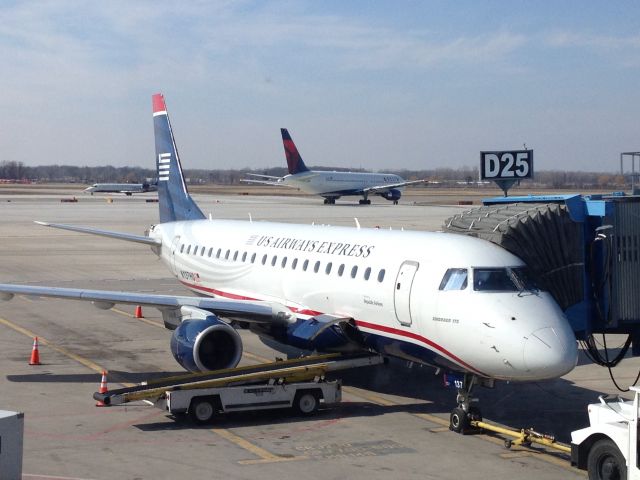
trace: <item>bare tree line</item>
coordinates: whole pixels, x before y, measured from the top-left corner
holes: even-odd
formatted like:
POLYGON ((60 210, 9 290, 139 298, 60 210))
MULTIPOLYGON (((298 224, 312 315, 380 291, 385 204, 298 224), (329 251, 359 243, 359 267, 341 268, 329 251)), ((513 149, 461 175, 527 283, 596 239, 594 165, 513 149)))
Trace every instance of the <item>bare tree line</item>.
MULTIPOLYGON (((15 161, 1 161, 0 166, 0 180, 17 181, 26 181, 42 183, 78 183, 85 184, 109 182, 140 183, 153 180, 156 176, 155 169, 136 167, 49 165, 31 167, 15 161)), ((622 188, 628 183, 624 177, 615 173, 541 170, 536 172, 533 180, 522 181, 525 185, 558 188, 622 188)), ((417 170, 385 170, 381 173, 396 173, 408 180, 428 179, 433 182, 440 182, 444 185, 475 185, 479 177, 478 167, 462 167, 458 168, 440 168, 417 170)), ((275 167, 265 169, 219 169, 213 170, 195 169, 185 170, 185 175, 191 183, 204 183, 226 185, 239 184, 241 179, 246 177, 247 173, 256 173, 277 176, 287 175, 286 168, 275 167)), ((311 167, 317 170, 348 170, 337 168, 311 167)))

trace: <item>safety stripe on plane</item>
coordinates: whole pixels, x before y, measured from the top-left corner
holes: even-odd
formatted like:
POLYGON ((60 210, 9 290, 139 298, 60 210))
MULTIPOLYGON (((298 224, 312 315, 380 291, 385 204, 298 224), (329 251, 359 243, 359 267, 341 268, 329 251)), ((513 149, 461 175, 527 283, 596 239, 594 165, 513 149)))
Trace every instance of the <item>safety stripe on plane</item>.
MULTIPOLYGON (((408 338, 418 341, 443 354, 465 368, 483 376, 488 376, 472 366, 441 346, 421 335, 411 332, 355 319, 356 326, 408 338)), ((193 284, 180 280, 182 284, 189 288, 206 292, 223 297, 236 300, 257 301, 265 301, 255 298, 231 293, 207 287, 201 285, 193 284)), ((306 309, 299 309, 295 307, 287 307, 293 312, 302 315, 314 316, 324 314, 322 312, 306 309)))

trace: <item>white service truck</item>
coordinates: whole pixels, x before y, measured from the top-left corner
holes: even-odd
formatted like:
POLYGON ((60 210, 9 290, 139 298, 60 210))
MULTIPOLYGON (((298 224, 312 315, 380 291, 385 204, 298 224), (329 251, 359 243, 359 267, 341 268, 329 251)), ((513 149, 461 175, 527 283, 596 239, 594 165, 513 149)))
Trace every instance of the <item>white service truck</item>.
POLYGON ((590 426, 573 432, 571 436, 571 464, 581 469, 588 470, 589 480, 640 480, 640 465, 638 455, 638 426, 640 387, 633 387, 629 388, 634 394, 634 398, 631 402, 620 399, 610 399, 600 396, 600 403, 588 405, 588 410, 590 426))

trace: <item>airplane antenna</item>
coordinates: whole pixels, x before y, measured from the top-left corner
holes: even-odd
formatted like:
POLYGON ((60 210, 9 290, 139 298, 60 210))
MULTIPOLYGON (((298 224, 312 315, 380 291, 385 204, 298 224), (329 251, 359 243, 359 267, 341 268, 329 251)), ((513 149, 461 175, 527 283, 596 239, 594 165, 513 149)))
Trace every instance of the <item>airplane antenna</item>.
POLYGON ((357 229, 360 229, 360 224, 357 218, 355 216, 354 218, 357 229))

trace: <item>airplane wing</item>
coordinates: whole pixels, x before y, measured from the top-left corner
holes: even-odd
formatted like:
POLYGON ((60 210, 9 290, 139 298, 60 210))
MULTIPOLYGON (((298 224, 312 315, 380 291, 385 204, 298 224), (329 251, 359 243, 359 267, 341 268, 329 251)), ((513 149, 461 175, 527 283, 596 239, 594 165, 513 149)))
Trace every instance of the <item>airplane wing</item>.
POLYGON ((239 301, 208 297, 163 295, 143 293, 111 291, 24 285, 0 284, 0 300, 10 300, 16 295, 22 295, 40 297, 72 299, 92 302, 99 308, 108 309, 117 304, 127 304, 154 307, 163 312, 177 310, 183 307, 192 307, 210 312, 222 317, 238 318, 251 322, 271 323, 280 322, 287 324, 292 314, 285 306, 274 302, 250 301, 243 300, 239 301))
POLYGON ((413 184, 424 183, 428 183, 428 180, 424 179, 423 180, 409 181, 401 182, 393 184, 388 184, 376 186, 369 187, 362 189, 363 193, 376 193, 381 192, 395 188, 398 188, 413 184))
POLYGON ((274 186, 282 186, 294 188, 298 188, 295 186, 291 185, 281 182, 283 181, 277 180, 267 180, 247 179, 240 179, 241 182, 245 183, 260 184, 274 186))

